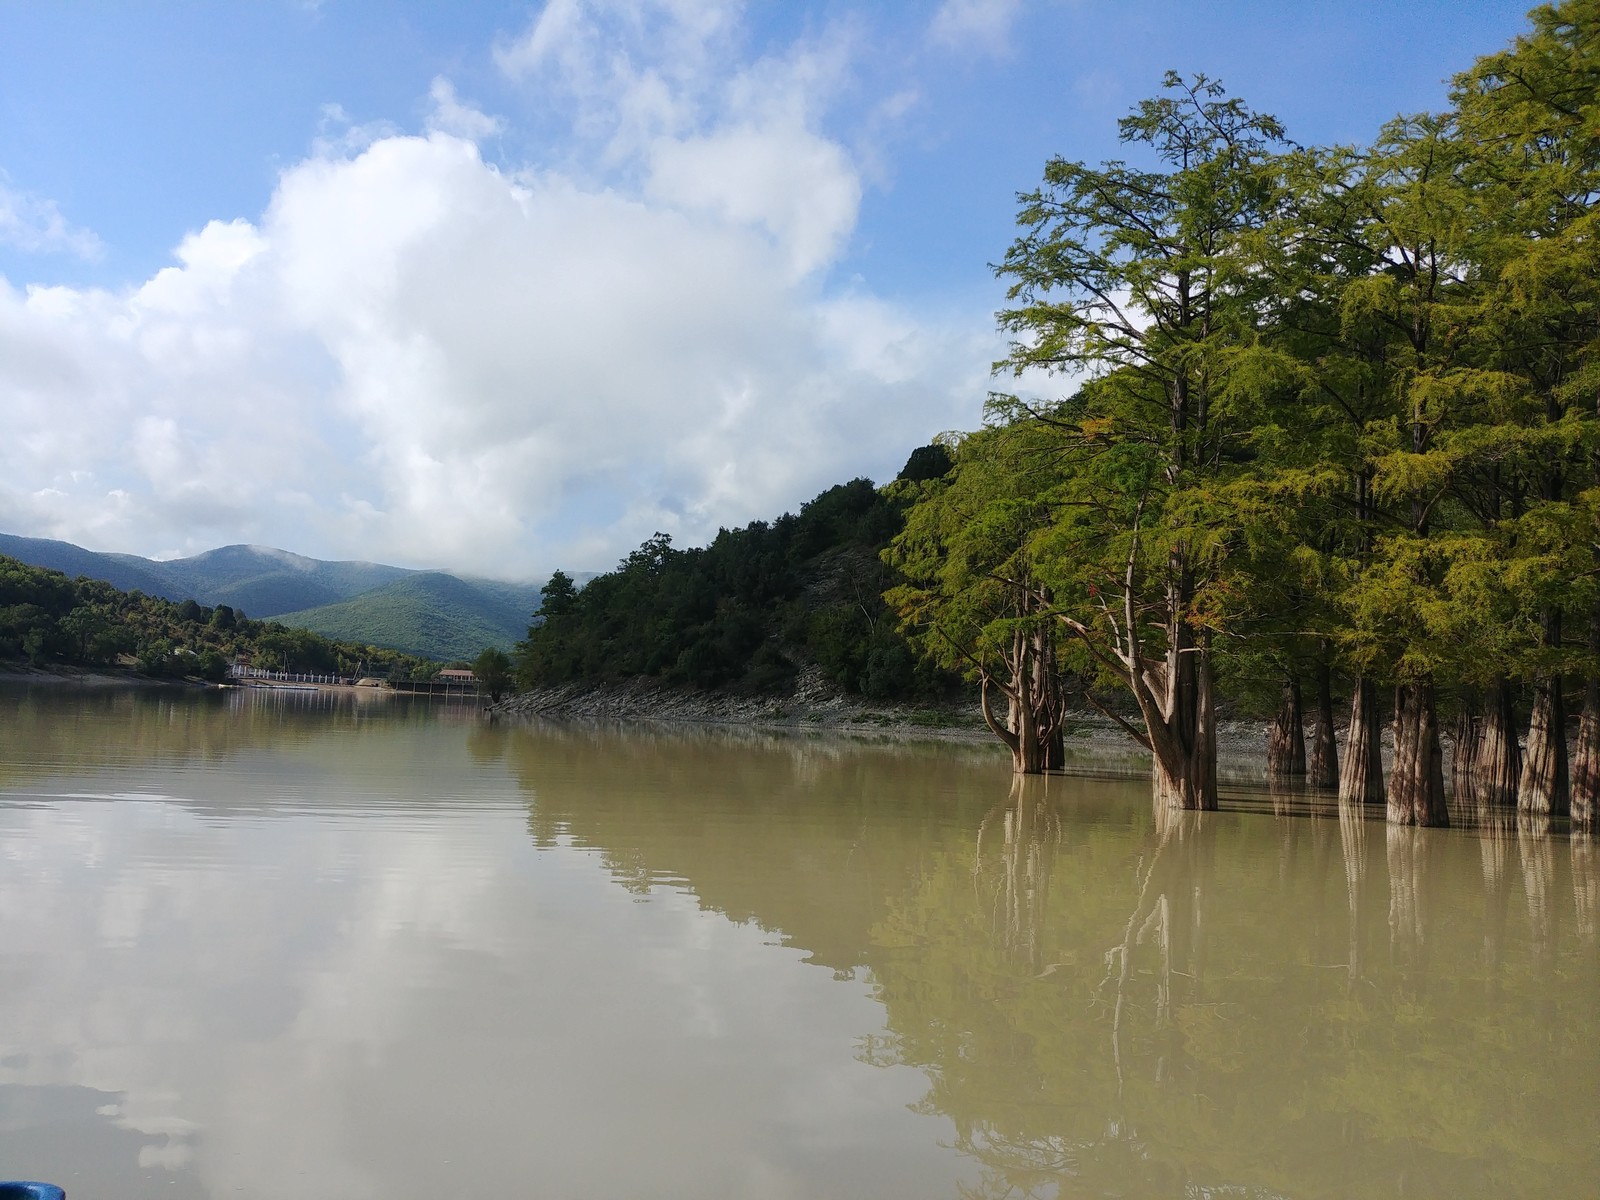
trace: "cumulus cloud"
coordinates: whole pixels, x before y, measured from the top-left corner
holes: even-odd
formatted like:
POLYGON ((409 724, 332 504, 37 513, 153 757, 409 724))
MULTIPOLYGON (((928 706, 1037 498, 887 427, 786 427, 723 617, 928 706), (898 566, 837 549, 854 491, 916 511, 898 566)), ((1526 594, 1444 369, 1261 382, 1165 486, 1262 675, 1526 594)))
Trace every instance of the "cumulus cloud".
POLYGON ((792 273, 800 277, 834 260, 855 222, 862 190, 840 147, 801 128, 774 130, 744 126, 701 137, 659 140, 652 149, 648 187, 650 195, 692 212, 703 211, 726 223, 761 226, 781 249, 792 273))
POLYGON ((943 0, 930 25, 929 36, 934 42, 956 48, 976 47, 994 54, 1007 47, 1012 25, 1021 7, 1021 0, 943 0))
POLYGON ((212 222, 179 245, 172 265, 127 290, 0 286, 0 406, 12 435, 0 445, 0 528, 132 551, 196 551, 227 540, 266 543, 314 554, 444 566, 506 576, 607 567, 658 528, 692 544, 725 525, 773 515, 854 474, 892 471, 919 440, 973 420, 994 352, 985 315, 949 328, 877 298, 859 281, 843 291, 827 279, 853 232, 863 189, 851 153, 818 122, 844 58, 826 39, 748 63, 737 58, 730 5, 550 2, 523 40, 500 49, 503 66, 526 75, 557 69, 560 94, 611 117, 593 130, 590 170, 559 170, 488 162, 476 143, 500 126, 436 79, 423 134, 371 127, 358 137, 319 136, 309 157, 286 168, 260 217, 212 222), (606 89, 579 95, 596 60, 596 21, 616 33, 629 61, 606 89), (626 162, 607 168, 626 126, 626 162), (650 78, 660 105, 639 102, 650 78), (695 72, 711 61, 715 87, 695 72))
POLYGON ((427 129, 454 135, 475 142, 499 134, 504 129, 504 121, 500 118, 488 115, 459 99, 451 82, 442 76, 433 80, 430 90, 432 108, 427 121, 427 129))
POLYGON ((93 232, 70 224, 54 201, 11 187, 4 175, 0 172, 0 243, 28 252, 53 252, 66 253, 85 260, 96 260, 103 254, 103 244, 93 232))

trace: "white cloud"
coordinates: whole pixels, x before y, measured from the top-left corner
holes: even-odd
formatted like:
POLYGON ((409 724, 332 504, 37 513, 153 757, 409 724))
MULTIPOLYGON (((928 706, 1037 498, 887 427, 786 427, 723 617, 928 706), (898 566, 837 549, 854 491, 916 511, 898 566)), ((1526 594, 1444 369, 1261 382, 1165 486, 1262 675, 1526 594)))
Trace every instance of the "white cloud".
POLYGON ((1021 7, 1021 0, 943 0, 930 25, 929 36, 934 42, 959 49, 974 47, 992 53, 998 53, 1006 49, 1013 23, 1021 7))
POLYGON ((444 77, 435 77, 430 88, 430 99, 433 106, 427 120, 428 130, 450 134, 476 142, 498 134, 505 128, 502 118, 490 116, 458 98, 452 83, 444 77))
POLYGON ((695 125, 711 95, 723 86, 736 58, 736 43, 742 6, 737 0, 549 0, 522 36, 495 48, 495 61, 510 79, 542 87, 546 100, 571 112, 576 133, 607 143, 606 160, 616 164, 662 133, 676 133, 695 125))
POLYGON ((355 130, 335 111, 307 158, 287 168, 258 220, 214 221, 182 242, 173 265, 126 291, 0 285, 0 412, 11 434, 0 446, 0 528, 140 552, 250 541, 325 556, 372 558, 506 575, 608 567, 657 528, 691 544, 727 525, 770 516, 853 474, 890 472, 928 435, 975 420, 995 347, 986 312, 952 326, 920 319, 856 285, 843 295, 827 282, 855 227, 863 187, 853 155, 819 123, 851 57, 847 38, 826 36, 747 63, 737 56, 736 6, 644 1, 587 4, 551 0, 524 38, 499 50, 505 68, 572 102, 591 157, 572 168, 508 168, 486 162, 475 143, 501 127, 435 79, 425 135, 378 126, 355 130))
POLYGON ((11 187, 0 172, 0 243, 27 252, 55 252, 66 253, 85 260, 95 260, 103 255, 103 245, 92 231, 72 225, 61 212, 55 202, 11 187))
POLYGON ((781 245, 793 274, 804 275, 833 261, 854 225, 861 196, 861 187, 840 146, 800 128, 772 130, 747 126, 720 130, 704 137, 660 139, 653 148, 647 188, 652 196, 694 211, 705 211, 729 223, 761 226, 781 245))

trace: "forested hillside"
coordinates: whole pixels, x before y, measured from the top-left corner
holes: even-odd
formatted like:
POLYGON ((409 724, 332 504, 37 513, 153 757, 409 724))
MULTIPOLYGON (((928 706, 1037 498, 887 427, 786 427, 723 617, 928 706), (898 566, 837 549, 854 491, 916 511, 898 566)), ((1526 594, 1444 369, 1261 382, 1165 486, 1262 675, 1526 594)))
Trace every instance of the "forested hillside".
POLYGON ((413 573, 405 568, 367 562, 318 560, 269 547, 238 545, 221 547, 183 559, 153 560, 133 555, 94 552, 67 542, 0 534, 0 554, 33 565, 109 582, 118 588, 179 601, 189 598, 211 606, 222 604, 260 618, 341 601, 413 573))
POLYGON ((76 578, 0 556, 0 658, 40 665, 55 663, 102 667, 132 658, 139 673, 157 677, 191 676, 216 681, 225 678, 229 663, 236 660, 262 668, 297 672, 407 677, 431 675, 437 664, 412 656, 352 642, 335 641, 308 631, 242 617, 228 605, 203 606, 192 600, 180 602, 118 589, 100 579, 76 578))
POLYGON ((464 577, 362 561, 322 561, 267 546, 226 545, 188 558, 158 561, 130 555, 93 552, 67 542, 0 534, 0 553, 33 565, 107 581, 119 588, 177 601, 188 599, 320 632, 331 639, 370 644, 439 660, 470 658, 487 646, 508 650, 521 634, 539 595, 536 585, 464 577))
POLYGON ((357 641, 441 660, 470 660, 488 646, 508 652, 527 626, 531 604, 525 587, 519 597, 502 596, 446 573, 417 572, 335 604, 277 615, 274 620, 289 626, 310 629, 333 638, 357 641))
POLYGON ((28 565, 59 571, 70 577, 84 576, 104 581, 123 591, 141 591, 147 595, 176 600, 192 597, 190 590, 170 574, 161 563, 135 556, 94 552, 68 542, 0 533, 0 554, 28 565))
MULTIPOLYGON (((879 555, 903 524, 896 483, 881 491, 862 478, 825 491, 795 513, 721 532, 707 547, 678 550, 660 533, 627 557, 615 571, 596 577, 579 591, 570 577, 558 571, 544 590, 541 617, 514 655, 522 687, 582 680, 601 681, 643 676, 692 687, 732 686, 761 693, 787 690, 801 669, 814 663, 837 688, 879 699, 927 699, 947 690, 954 678, 920 659, 897 629, 881 598, 895 576, 879 555)), ((950 461, 936 446, 915 453, 902 477, 940 473, 950 461)))

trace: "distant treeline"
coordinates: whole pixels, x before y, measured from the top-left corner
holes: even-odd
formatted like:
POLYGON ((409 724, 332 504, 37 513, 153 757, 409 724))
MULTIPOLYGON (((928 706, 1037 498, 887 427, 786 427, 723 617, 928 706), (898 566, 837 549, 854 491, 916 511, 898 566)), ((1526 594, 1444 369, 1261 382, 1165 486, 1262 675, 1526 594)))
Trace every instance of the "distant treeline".
POLYGON ((58 664, 101 666, 131 662, 140 673, 158 677, 196 677, 220 682, 235 659, 263 669, 353 676, 359 674, 403 678, 424 677, 437 671, 439 664, 398 652, 332 640, 306 630, 251 619, 227 605, 204 606, 192 600, 173 602, 136 591, 124 592, 105 582, 28 565, 0 555, 0 659, 24 660, 35 665, 58 664))
MULTIPOLYGON (((679 550, 660 532, 625 558, 615 571, 596 577, 579 591, 567 573, 556 571, 544 591, 541 613, 514 657, 519 686, 645 676, 696 688, 731 686, 756 693, 790 688, 800 668, 814 663, 835 687, 877 699, 927 700, 948 691, 955 677, 932 666, 906 642, 884 604, 883 593, 897 581, 879 555, 904 525, 897 483, 879 491, 869 480, 859 479, 827 489, 795 513, 719 533, 706 548, 679 550)), ((951 465, 943 448, 927 447, 913 455, 900 479, 936 477, 951 465)))

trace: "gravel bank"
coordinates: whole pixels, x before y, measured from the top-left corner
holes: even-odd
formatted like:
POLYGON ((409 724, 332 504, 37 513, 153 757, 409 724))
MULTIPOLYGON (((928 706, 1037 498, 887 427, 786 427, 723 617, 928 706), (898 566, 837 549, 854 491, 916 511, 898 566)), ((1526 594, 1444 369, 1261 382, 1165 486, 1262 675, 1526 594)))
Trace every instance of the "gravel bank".
MULTIPOLYGON (((722 724, 802 731, 822 731, 846 735, 998 744, 975 702, 957 706, 921 707, 874 702, 839 694, 814 672, 803 675, 791 696, 746 695, 675 688, 645 679, 606 684, 569 684, 538 689, 509 697, 492 710, 498 715, 559 720, 722 724)), ((1108 719, 1091 710, 1070 715, 1066 745, 1072 769, 1136 773, 1147 771, 1148 756, 1108 719)), ((1219 721, 1219 756, 1224 773, 1233 780, 1263 779, 1267 728, 1265 721, 1219 721)))

